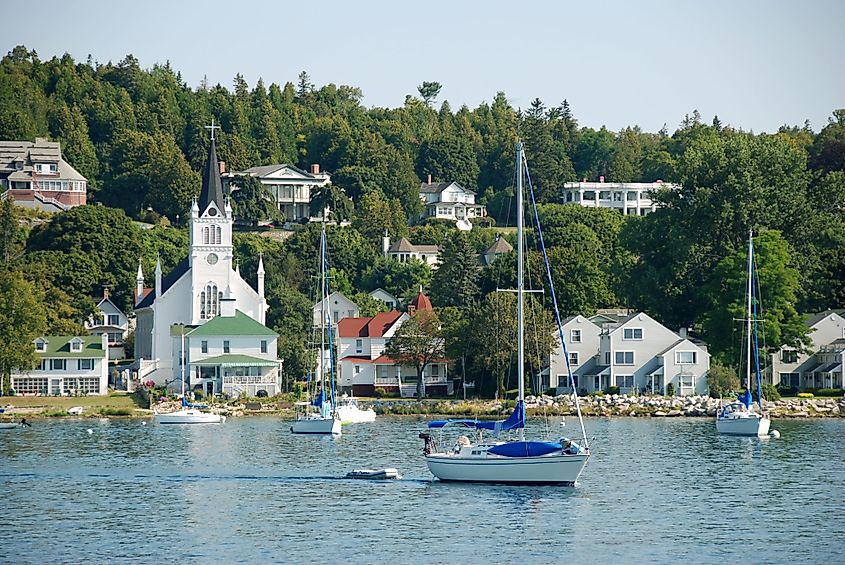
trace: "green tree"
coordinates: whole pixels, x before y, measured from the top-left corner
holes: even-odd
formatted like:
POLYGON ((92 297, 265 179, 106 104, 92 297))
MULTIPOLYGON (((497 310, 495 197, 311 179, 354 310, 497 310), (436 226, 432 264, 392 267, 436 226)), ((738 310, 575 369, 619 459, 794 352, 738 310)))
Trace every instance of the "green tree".
POLYGON ((434 182, 456 182, 463 187, 475 191, 478 183, 479 169, 474 149, 468 140, 462 137, 449 136, 445 137, 437 137, 425 140, 420 146, 417 159, 416 170, 420 178, 425 178, 430 174, 434 182))
POLYGON ((731 392, 740 390, 740 381, 734 369, 714 361, 711 365, 707 373, 707 383, 711 397, 716 398, 721 398, 730 394, 731 392))
POLYGON ((440 265, 432 276, 431 299, 436 306, 465 306, 474 302, 479 293, 479 280, 481 268, 478 259, 478 255, 471 245, 466 233, 457 231, 449 238, 444 241, 440 256, 440 265))
POLYGON ((39 335, 43 335, 46 327, 44 310, 32 285, 25 280, 19 272, 3 267, 0 271, 0 375, 2 379, 3 394, 9 394, 10 376, 13 371, 29 371, 36 367, 38 361, 33 342, 39 335))
POLYGON ((426 105, 431 106, 433 102, 439 94, 443 86, 439 82, 431 81, 424 81, 418 88, 419 93, 426 105))
POLYGON ((317 217, 322 216, 324 210, 329 210, 329 218, 338 222, 342 222, 348 220, 352 216, 353 210, 353 205, 352 201, 341 188, 329 183, 321 187, 312 187, 310 202, 310 211, 311 215, 317 217))
POLYGON ((385 349, 385 353, 401 365, 415 367, 417 374, 417 398, 422 398, 423 374, 426 367, 445 355, 445 341, 442 334, 440 321, 436 312, 429 310, 420 310, 406 320, 402 324, 396 331, 385 349))
POLYGON ((380 250, 382 245, 382 238, 385 233, 391 238, 397 238, 408 234, 407 218, 398 200, 387 200, 380 191, 372 191, 365 194, 360 200, 352 223, 354 228, 371 242, 375 246, 380 250))
POLYGON ((250 175, 238 175, 233 180, 232 184, 238 188, 232 191, 233 209, 234 214, 237 219, 247 222, 255 228, 263 221, 282 220, 284 215, 278 210, 274 198, 264 187, 259 179, 250 175))

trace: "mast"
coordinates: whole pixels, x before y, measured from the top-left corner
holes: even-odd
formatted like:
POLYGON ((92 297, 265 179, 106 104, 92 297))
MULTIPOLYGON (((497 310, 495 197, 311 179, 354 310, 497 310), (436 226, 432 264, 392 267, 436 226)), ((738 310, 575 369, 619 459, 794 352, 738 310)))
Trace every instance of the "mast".
POLYGON ((320 278, 321 298, 321 336, 320 359, 320 380, 321 394, 325 396, 325 384, 326 362, 325 349, 326 327, 326 305, 327 301, 326 292, 326 263, 325 250, 326 242, 325 221, 322 226, 320 249, 320 254, 321 274, 320 278))
MULTIPOLYGON (((518 396, 517 403, 522 402, 524 398, 524 308, 523 302, 524 296, 523 267, 524 254, 523 241, 523 188, 522 184, 523 178, 523 142, 517 142, 517 172, 516 187, 517 229, 518 244, 517 249, 517 311, 518 333, 518 396)), ((520 440, 524 442, 524 427, 519 427, 520 440)))
POLYGON ((753 257, 753 237, 752 230, 749 230, 748 260, 747 273, 747 296, 746 341, 746 389, 750 394, 751 388, 751 349, 752 345, 751 341, 752 331, 752 279, 753 257))

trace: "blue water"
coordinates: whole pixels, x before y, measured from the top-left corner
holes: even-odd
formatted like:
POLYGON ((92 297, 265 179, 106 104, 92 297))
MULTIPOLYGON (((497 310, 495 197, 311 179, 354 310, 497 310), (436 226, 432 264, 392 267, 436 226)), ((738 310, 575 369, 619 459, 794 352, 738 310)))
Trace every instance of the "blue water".
MULTIPOLYGON (((285 422, 271 418, 230 419, 222 426, 160 426, 133 421, 37 421, 29 430, 0 430, 0 563, 403 563, 716 563, 845 563, 843 441, 845 420, 776 421, 772 426, 782 432, 780 440, 719 437, 710 419, 589 419, 587 432, 594 437, 594 453, 577 487, 525 487, 448 484, 432 480, 421 457, 420 420, 378 418, 379 422, 347 427, 338 439, 291 435, 285 422), (401 481, 373 482, 340 478, 354 468, 397 467, 406 477, 401 481)), ((575 436, 575 421, 568 419, 568 433, 575 436)))

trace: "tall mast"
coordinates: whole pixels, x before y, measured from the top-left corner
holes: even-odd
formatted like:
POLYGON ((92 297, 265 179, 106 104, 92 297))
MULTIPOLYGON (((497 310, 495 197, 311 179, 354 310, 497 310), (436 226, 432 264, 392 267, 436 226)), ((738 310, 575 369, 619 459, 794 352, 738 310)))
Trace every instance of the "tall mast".
POLYGON ((321 313, 321 337, 320 360, 320 365, 321 377, 320 382, 323 395, 325 393, 325 380, 326 364, 325 348, 326 326, 326 305, 327 301, 326 292, 326 265, 325 250, 326 240, 325 223, 323 223, 321 235, 320 252, 321 276, 320 275, 321 313))
MULTIPOLYGON (((523 268, 524 251, 523 242, 523 143, 517 142, 517 169, 516 192, 517 222, 517 237, 518 241, 517 250, 517 311, 518 333, 518 403, 524 400, 524 334, 524 307, 523 303, 524 295, 523 268)), ((524 440, 524 428, 519 427, 520 440, 524 440)))
POLYGON ((750 392, 751 372, 751 356, 752 316, 752 288, 753 248, 753 237, 752 230, 749 230, 748 258, 747 275, 747 316, 746 320, 747 342, 746 371, 746 390, 750 392))

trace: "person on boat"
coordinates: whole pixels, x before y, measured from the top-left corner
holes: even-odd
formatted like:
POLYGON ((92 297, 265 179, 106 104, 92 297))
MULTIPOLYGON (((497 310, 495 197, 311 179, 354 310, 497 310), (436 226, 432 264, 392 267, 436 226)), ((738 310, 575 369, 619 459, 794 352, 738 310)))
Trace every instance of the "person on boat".
POLYGON ((568 439, 565 439, 562 441, 563 445, 563 452, 567 454, 575 455, 580 453, 580 446, 574 442, 568 439))

